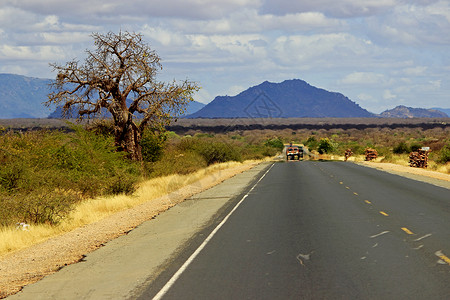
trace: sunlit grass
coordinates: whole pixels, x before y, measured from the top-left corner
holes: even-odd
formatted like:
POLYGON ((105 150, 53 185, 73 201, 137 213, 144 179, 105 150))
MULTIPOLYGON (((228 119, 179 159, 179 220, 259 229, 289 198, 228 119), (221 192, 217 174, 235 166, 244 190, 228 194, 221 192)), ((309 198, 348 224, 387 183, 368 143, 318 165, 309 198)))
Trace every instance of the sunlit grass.
POLYGON ((87 200, 77 205, 73 211, 59 224, 55 226, 43 225, 36 225, 30 226, 29 230, 23 231, 12 226, 0 228, 0 255, 4 255, 8 253, 22 249, 43 241, 47 239, 70 231, 82 226, 96 222, 122 210, 128 209, 168 194, 188 185, 192 184, 209 175, 214 174, 224 170, 239 166, 255 164, 260 161, 251 160, 242 163, 236 162, 229 162, 212 165, 191 174, 183 175, 172 175, 151 179, 141 183, 135 193, 129 196, 125 195, 119 195, 107 197, 101 197, 87 200))

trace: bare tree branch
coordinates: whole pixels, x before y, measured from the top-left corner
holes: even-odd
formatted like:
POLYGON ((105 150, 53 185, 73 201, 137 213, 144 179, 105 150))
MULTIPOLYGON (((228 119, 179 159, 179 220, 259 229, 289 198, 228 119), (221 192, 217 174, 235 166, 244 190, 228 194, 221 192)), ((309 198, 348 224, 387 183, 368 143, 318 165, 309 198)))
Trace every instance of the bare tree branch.
POLYGON ((87 57, 82 65, 76 60, 70 61, 64 65, 50 64, 57 73, 56 79, 53 84, 55 92, 49 93, 47 104, 62 104, 63 116, 69 116, 71 112, 76 112, 79 118, 100 116, 106 109, 113 117, 115 129, 115 141, 119 150, 123 150, 129 153, 130 158, 138 160, 142 159, 139 142, 143 131, 147 125, 156 128, 167 125, 184 110, 187 103, 192 100, 193 93, 199 89, 197 84, 186 80, 180 84, 175 82, 169 83, 158 82, 155 77, 162 68, 159 56, 143 40, 141 34, 126 32, 114 33, 110 32, 106 34, 92 33, 96 50, 86 50, 87 57))

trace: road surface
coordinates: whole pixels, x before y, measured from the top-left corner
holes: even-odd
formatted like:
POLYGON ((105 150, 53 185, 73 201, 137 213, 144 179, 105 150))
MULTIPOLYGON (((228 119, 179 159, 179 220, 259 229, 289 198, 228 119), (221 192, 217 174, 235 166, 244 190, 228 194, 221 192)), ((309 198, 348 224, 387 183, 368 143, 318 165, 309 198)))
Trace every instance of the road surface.
MULTIPOLYGON (((181 266, 175 261, 176 267, 153 282, 143 293, 140 299, 389 299, 450 299, 450 190, 368 168, 351 163, 302 161, 275 164, 232 213, 211 238, 188 262, 181 266)), ((196 249, 187 249, 190 254, 196 249)))

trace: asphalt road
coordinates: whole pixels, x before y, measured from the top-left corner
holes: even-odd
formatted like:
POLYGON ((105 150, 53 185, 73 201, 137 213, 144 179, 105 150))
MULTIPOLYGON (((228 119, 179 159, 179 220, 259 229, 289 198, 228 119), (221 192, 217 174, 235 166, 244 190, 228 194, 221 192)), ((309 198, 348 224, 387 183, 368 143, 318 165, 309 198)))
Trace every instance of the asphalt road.
POLYGON ((198 243, 186 248, 161 275, 142 291, 140 299, 359 299, 450 299, 450 190, 350 163, 301 161, 274 164, 260 181, 250 191, 246 191, 235 210, 226 212, 228 216, 211 235, 211 229, 203 234, 209 238, 199 247, 198 243))

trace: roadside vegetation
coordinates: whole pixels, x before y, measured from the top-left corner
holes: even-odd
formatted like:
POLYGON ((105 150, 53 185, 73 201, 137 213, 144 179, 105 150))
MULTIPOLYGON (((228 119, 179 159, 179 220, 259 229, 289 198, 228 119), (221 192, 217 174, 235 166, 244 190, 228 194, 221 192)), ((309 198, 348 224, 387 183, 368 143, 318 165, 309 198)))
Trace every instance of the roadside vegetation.
POLYGON ((39 130, 22 133, 4 131, 0 136, 0 226, 13 226, 18 223, 57 225, 79 204, 90 199, 124 194, 129 195, 134 193, 138 184, 149 179, 176 174, 191 174, 214 164, 232 161, 238 162, 272 156, 283 149, 281 139, 274 143, 273 139, 263 138, 251 142, 240 136, 197 134, 193 136, 179 136, 172 132, 162 132, 150 129, 144 132, 141 144, 144 161, 140 162, 129 159, 125 152, 117 152, 115 147, 112 126, 104 121, 86 127, 72 126, 72 132, 39 130))

